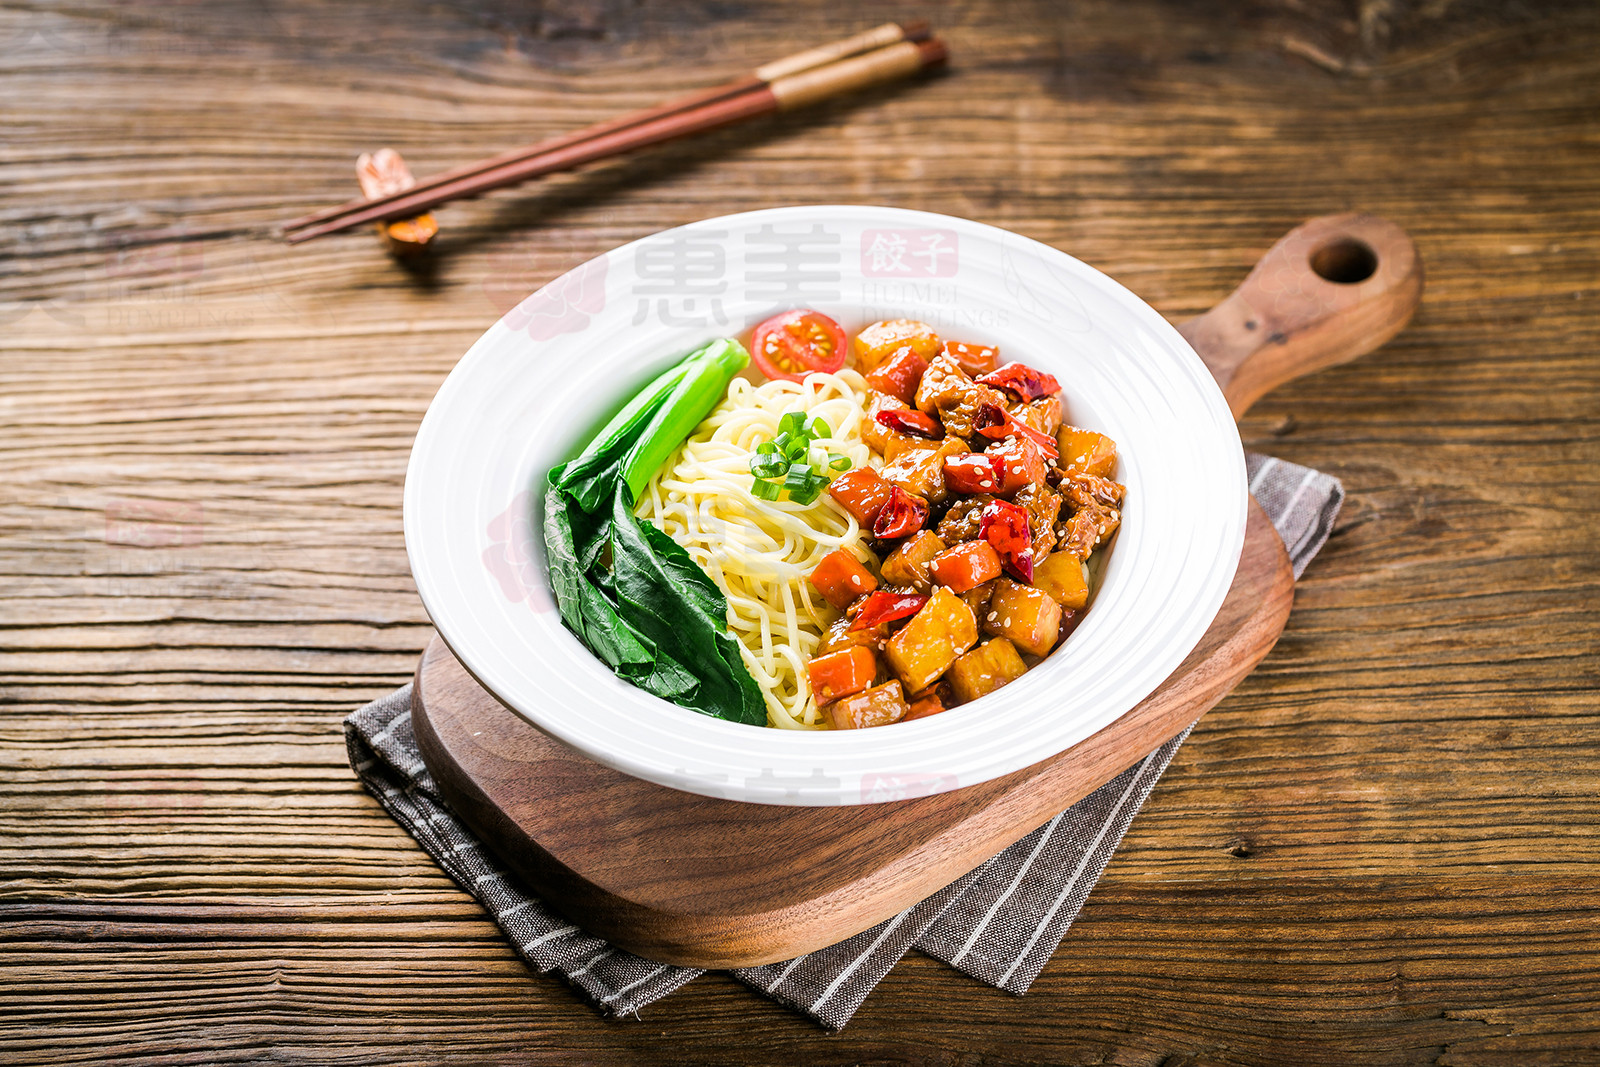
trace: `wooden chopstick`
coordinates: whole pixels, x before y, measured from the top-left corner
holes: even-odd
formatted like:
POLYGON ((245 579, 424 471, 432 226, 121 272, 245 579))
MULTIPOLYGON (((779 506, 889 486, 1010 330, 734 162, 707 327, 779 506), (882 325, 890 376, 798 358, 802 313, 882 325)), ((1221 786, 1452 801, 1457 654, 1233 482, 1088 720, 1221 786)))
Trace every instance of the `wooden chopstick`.
POLYGON ((297 219, 283 227, 288 242, 297 243, 370 222, 409 217, 448 201, 467 198, 546 174, 772 112, 796 107, 834 94, 874 84, 943 62, 947 54, 942 42, 928 37, 924 23, 888 24, 862 34, 780 59, 756 69, 752 74, 669 103, 433 176, 402 192, 371 200, 356 200, 297 219))

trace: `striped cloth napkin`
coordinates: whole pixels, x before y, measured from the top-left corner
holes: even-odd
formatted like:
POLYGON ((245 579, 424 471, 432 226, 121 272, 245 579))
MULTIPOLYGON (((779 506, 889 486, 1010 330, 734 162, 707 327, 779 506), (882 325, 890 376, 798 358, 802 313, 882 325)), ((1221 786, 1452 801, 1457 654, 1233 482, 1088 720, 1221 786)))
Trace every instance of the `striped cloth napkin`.
MULTIPOLYGON (((834 945, 789 961, 729 972, 740 982, 836 1031, 844 1026, 876 985, 912 946, 990 985, 1021 996, 1057 948, 1131 822, 1190 730, 1185 729, 1128 770, 944 889, 881 924, 834 945)), ((611 1015, 637 1015, 640 1009, 697 977, 702 971, 641 958, 584 932, 520 887, 515 878, 444 805, 419 755, 411 724, 410 684, 352 713, 344 722, 351 765, 366 787, 436 861, 488 910, 520 956, 540 973, 556 971, 598 1010, 611 1015)), ((1339 481, 1325 474, 1268 457, 1246 454, 1251 490, 1286 542, 1297 579, 1328 538, 1345 495, 1339 481)))

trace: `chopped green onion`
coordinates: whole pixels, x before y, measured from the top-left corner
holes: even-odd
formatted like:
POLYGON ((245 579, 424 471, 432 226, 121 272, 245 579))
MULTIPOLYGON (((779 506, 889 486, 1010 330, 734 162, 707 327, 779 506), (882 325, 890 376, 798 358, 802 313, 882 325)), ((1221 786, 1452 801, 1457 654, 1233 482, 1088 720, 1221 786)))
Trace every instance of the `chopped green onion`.
POLYGON ((819 417, 813 420, 810 425, 810 433, 813 438, 832 438, 832 432, 828 423, 819 417))
POLYGON ((796 435, 800 435, 804 433, 805 422, 803 412, 789 412, 781 417, 779 425, 780 431, 796 435))
POLYGON ((843 471, 851 469, 853 465, 852 460, 847 456, 835 453, 830 453, 828 459, 828 465, 830 469, 837 471, 843 471))
POLYGON ((760 499, 768 501, 778 501, 782 488, 778 483, 757 479, 752 486, 752 495, 760 499))
POLYGON ((759 444, 756 451, 760 454, 767 455, 775 454, 779 451, 779 447, 774 441, 769 441, 759 444))
POLYGON ((791 500, 802 505, 808 505, 814 503, 820 494, 820 490, 815 487, 797 492, 792 490, 790 493, 791 500))

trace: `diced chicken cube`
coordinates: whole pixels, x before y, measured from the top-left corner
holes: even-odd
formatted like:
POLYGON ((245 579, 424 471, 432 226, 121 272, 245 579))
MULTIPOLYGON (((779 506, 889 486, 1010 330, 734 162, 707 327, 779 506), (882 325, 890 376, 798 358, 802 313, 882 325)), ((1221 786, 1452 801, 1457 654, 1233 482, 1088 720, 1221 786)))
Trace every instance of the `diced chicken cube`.
POLYGON ((994 637, 956 659, 948 673, 947 678, 956 696, 963 702, 969 702, 994 691, 1023 675, 1027 668, 1013 644, 1004 637, 994 637))
POLYGON ((921 441, 918 447, 905 450, 885 465, 881 473, 886 481, 932 503, 938 503, 948 496, 944 473, 944 461, 948 456, 965 454, 968 450, 967 443, 958 438, 948 437, 939 442, 921 441))
POLYGON ((944 550, 945 546, 932 531, 923 530, 902 543, 884 559, 881 569, 886 581, 903 586, 909 586, 921 593, 928 593, 932 590, 933 581, 929 573, 929 563, 944 550))
POLYGON ((937 525, 936 533, 947 546, 981 538, 981 514, 985 506, 996 498, 988 493, 957 499, 948 509, 937 525))
POLYGON ((1003 409, 1006 403, 1004 395, 990 387, 974 382, 949 355, 940 355, 932 361, 923 375, 915 397, 916 407, 929 414, 936 414, 942 421, 947 434, 968 439, 973 435, 976 416, 983 405, 990 404, 1003 409))
POLYGON ((989 602, 993 592, 994 580, 990 580, 961 594, 962 601, 966 603, 976 619, 983 619, 987 614, 989 602))
POLYGON ((1041 589, 1002 578, 997 580, 983 623, 984 630, 993 635, 1007 638, 1022 651, 1037 656, 1044 656, 1053 648, 1058 638, 1062 609, 1059 603, 1041 589))
POLYGON ((1107 478, 1085 474, 1069 474, 1063 480, 1060 488, 1066 500, 1076 508, 1097 504, 1105 508, 1120 509, 1124 501, 1126 491, 1124 486, 1107 478))
POLYGON ((890 666, 909 692, 915 692, 930 686, 946 671, 957 656, 973 646, 977 638, 976 620, 967 605, 949 590, 939 587, 905 627, 889 639, 885 651, 890 666))
POLYGON ((900 682, 892 680, 885 684, 853 694, 827 705, 822 709, 833 729, 857 729, 884 725, 902 720, 909 710, 903 695, 900 682))
POLYGON ((1120 524, 1120 511, 1092 503, 1078 509, 1071 517, 1058 524, 1055 531, 1058 538, 1057 552, 1071 555, 1081 561, 1086 560, 1095 548, 1110 538, 1120 524))
POLYGON ((1023 506, 1028 512, 1030 530, 1033 535, 1032 547, 1036 567, 1055 546, 1057 538, 1053 528, 1059 517, 1062 504, 1062 496, 1041 482, 1024 487, 1013 497, 1014 502, 1023 506))

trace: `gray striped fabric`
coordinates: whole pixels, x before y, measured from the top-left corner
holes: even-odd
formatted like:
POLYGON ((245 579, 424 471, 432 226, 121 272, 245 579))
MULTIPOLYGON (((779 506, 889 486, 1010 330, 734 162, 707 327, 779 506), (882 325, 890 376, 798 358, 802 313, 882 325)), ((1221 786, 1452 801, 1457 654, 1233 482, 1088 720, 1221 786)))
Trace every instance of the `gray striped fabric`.
MULTIPOLYGON (((1136 814, 1188 734, 1187 729, 1110 782, 941 891, 874 928, 795 960, 731 972, 739 981, 833 1030, 842 1028, 878 982, 912 946, 998 988, 1022 995, 1054 953, 1136 814)), ((611 946, 573 926, 524 890, 442 803, 418 753, 410 718, 410 684, 348 716, 345 728, 351 766, 375 797, 462 888, 483 903, 521 957, 539 972, 557 972, 599 1010, 612 1015, 632 1014, 701 974, 700 970, 656 963, 611 946)), ((1345 494, 1339 482, 1326 474, 1268 457, 1246 454, 1251 490, 1285 539, 1297 578, 1330 536, 1345 494)))

